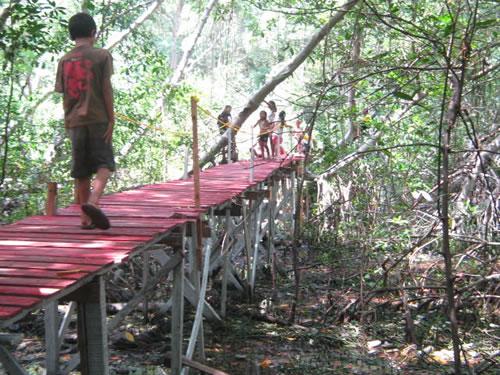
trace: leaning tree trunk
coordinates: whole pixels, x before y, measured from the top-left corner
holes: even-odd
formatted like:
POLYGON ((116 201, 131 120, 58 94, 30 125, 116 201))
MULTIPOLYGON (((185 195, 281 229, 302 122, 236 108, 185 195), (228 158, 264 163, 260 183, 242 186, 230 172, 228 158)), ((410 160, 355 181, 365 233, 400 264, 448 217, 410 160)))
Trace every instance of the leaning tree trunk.
MULTIPOLYGON (((315 33, 301 52, 294 57, 288 65, 257 91, 249 100, 242 110, 236 117, 233 122, 234 128, 240 128, 248 118, 259 106, 269 93, 273 91, 278 85, 292 75, 298 67, 302 64, 315 48, 319 44, 338 22, 342 20, 349 10, 351 10, 361 0, 352 0, 339 7, 339 9, 320 30, 315 33)), ((206 154, 201 157, 200 163, 200 167, 202 167, 215 158, 218 152, 227 144, 229 131, 234 131, 229 128, 217 141, 206 154)))
POLYGON ((177 4, 176 11, 175 15, 173 16, 172 23, 172 39, 170 51, 170 66, 172 70, 175 70, 178 65, 178 55, 177 46, 178 36, 180 27, 180 23, 183 7, 184 9, 184 0, 179 0, 177 4))
POLYGON ((190 42, 187 48, 185 49, 182 57, 174 72, 170 81, 170 84, 175 85, 181 80, 184 71, 195 47, 198 40, 207 22, 210 14, 219 0, 210 0, 206 7, 203 15, 201 19, 194 37, 190 42))
POLYGON ((127 29, 123 31, 115 38, 107 44, 104 48, 110 50, 114 48, 131 34, 147 20, 158 10, 164 1, 165 0, 156 0, 147 8, 145 12, 140 15, 127 29))

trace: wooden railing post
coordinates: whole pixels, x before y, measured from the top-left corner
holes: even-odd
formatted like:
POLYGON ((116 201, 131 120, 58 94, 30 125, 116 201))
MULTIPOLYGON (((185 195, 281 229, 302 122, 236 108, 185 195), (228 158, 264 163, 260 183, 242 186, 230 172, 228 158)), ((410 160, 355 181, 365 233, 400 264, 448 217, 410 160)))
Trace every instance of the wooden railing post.
POLYGON ((49 182, 47 185, 48 189, 47 191, 46 214, 48 216, 55 216, 57 213, 57 191, 58 187, 56 182, 49 182))
MULTIPOLYGON (((198 138, 197 115, 197 105, 198 99, 195 97, 191 97, 191 115, 192 119, 193 147, 192 153, 193 161, 193 168, 194 190, 194 203, 196 208, 200 208, 200 172, 199 159, 198 138)), ((202 234, 201 221, 199 218, 197 221, 198 232, 197 230, 197 245, 196 252, 198 264, 199 268, 202 263, 202 234)))
POLYGON ((231 151, 233 139, 232 134, 232 130, 231 126, 228 130, 227 135, 228 133, 228 139, 227 156, 228 164, 232 163, 232 149, 231 151))
POLYGON ((250 127, 251 137, 250 157, 250 170, 249 181, 253 183, 254 181, 254 137, 253 126, 250 127))

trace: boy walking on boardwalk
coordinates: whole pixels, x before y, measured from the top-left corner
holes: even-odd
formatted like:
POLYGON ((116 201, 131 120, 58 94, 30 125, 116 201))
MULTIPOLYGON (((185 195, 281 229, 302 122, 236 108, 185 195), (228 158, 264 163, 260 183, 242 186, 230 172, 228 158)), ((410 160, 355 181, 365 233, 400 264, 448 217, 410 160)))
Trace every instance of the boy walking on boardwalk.
POLYGON ((82 229, 108 229, 110 225, 109 220, 99 207, 99 202, 111 173, 115 170, 114 156, 111 143, 114 123, 113 96, 110 78, 113 72, 112 56, 107 50, 94 48, 97 27, 93 18, 85 13, 78 13, 70 18, 68 26, 71 39, 75 42, 74 48, 61 58, 58 65, 56 80, 55 91, 63 94, 63 102, 65 126, 72 144, 72 163, 71 176, 76 179, 78 196, 81 207, 81 223, 82 229), (96 174, 91 192, 91 176, 96 174))

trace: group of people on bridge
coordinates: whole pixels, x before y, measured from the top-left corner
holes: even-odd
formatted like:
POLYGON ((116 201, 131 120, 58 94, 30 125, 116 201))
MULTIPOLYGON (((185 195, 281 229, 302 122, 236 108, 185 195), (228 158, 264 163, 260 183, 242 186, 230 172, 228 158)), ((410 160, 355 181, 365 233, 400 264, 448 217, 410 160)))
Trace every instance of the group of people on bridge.
MULTIPOLYGON (((302 154, 306 151, 309 145, 309 139, 308 132, 302 130, 302 119, 297 119, 294 127, 286 123, 286 111, 280 111, 276 119, 276 115, 278 111, 275 101, 265 102, 269 108, 269 113, 264 110, 260 111, 258 120, 253 126, 253 128, 259 127, 258 141, 254 143, 252 138, 251 152, 253 157, 266 158, 278 158, 285 157, 290 153, 294 152, 302 154), (288 154, 283 146, 283 134, 288 132, 296 142, 295 146, 291 145, 288 154), (259 151, 255 147, 258 142, 259 146, 259 151), (286 127, 289 130, 285 131, 286 127)), ((232 107, 227 104, 217 118, 217 125, 221 135, 225 133, 227 129, 231 127, 231 113, 232 107)), ((233 140, 230 145, 232 162, 237 160, 237 153, 236 142, 233 140)), ((222 151, 222 163, 227 163, 227 149, 225 146, 222 151)))

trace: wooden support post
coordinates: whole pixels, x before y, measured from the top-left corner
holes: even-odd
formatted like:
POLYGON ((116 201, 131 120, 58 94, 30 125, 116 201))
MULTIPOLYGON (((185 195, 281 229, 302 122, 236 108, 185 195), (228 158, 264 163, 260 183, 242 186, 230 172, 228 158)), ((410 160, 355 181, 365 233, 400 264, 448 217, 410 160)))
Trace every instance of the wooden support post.
MULTIPOLYGON (((146 250, 143 254, 142 285, 142 290, 145 290, 149 282, 150 274, 149 264, 150 258, 150 252, 146 250)), ((144 320, 147 323, 149 320, 149 313, 148 315, 149 307, 149 302, 148 297, 146 292, 144 296, 143 308, 144 320)))
MULTIPOLYGON (((192 121, 193 143, 193 168, 194 190, 194 202, 196 208, 200 208, 200 173, 199 158, 198 135, 198 127, 197 108, 198 98, 193 96, 191 99, 191 113, 192 121)), ((196 219, 196 237, 192 236, 196 239, 195 255, 196 253, 196 277, 198 281, 195 284, 196 294, 200 295, 199 282, 199 272, 202 261, 202 239, 203 231, 201 218, 196 219)), ((204 358, 204 338, 202 322, 200 322, 201 326, 201 329, 197 339, 199 344, 199 353, 202 358, 204 358)), ((193 264, 194 269, 195 264, 193 264)))
MULTIPOLYGON (((197 250, 200 245, 200 240, 199 236, 201 228, 195 223, 191 223, 191 235, 189 258, 190 262, 190 266, 189 279, 193 287, 194 300, 198 300, 200 293, 200 266, 198 261, 197 250)), ((201 358, 205 358, 204 347, 204 337, 203 324, 202 328, 199 333, 198 340, 198 344, 199 354, 201 358)), ((192 304, 196 306, 196 302, 192 304)), ((186 294, 186 287, 184 291, 186 294)))
POLYGON ((229 248, 230 240, 230 235, 232 230, 231 221, 230 211, 229 207, 226 211, 225 226, 227 239, 226 237, 225 245, 222 250, 223 254, 223 273, 222 280, 221 303, 221 308, 220 313, 222 318, 226 317, 227 294, 228 273, 230 272, 229 267, 230 252, 229 248))
POLYGON ((254 244, 254 250, 252 260, 252 267, 250 281, 250 291, 253 296, 254 291, 256 274, 258 263, 259 250, 260 240, 261 239, 260 234, 261 220, 262 206, 262 202, 259 201, 258 205, 255 217, 254 232, 255 237, 254 244))
POLYGON ((198 340, 200 330, 203 316, 203 311, 205 307, 205 297, 207 288, 208 278, 208 274, 210 263, 210 247, 206 245, 205 252, 205 257, 204 262, 202 279, 202 283, 198 299, 195 317, 186 355, 187 359, 192 359, 195 347, 198 340))
POLYGON ((56 182, 50 182, 46 185, 48 185, 47 197, 46 208, 46 215, 49 216, 55 216, 57 213, 57 192, 58 188, 56 182))
POLYGON ((51 301, 45 308, 44 318, 45 334, 46 364, 46 375, 59 375, 59 350, 60 349, 58 337, 58 301, 51 301))
POLYGON ((174 268, 173 273, 172 305, 172 320, 171 324, 172 340, 172 350, 171 369, 173 375, 180 375, 182 368, 182 360, 183 350, 182 346, 183 340, 183 328, 184 306, 184 256, 180 263, 174 268))
POLYGON ((80 352, 80 370, 82 375, 109 375, 107 334, 106 317, 105 292, 104 280, 102 276, 98 276, 90 283, 81 288, 78 300, 78 344, 80 352))
POLYGON ((243 218, 244 234, 245 250, 247 271, 246 278, 248 287, 250 285, 251 265, 251 257, 252 245, 250 228, 251 226, 251 214, 249 214, 249 209, 252 201, 250 200, 247 205, 246 201, 243 201, 243 218))
MULTIPOLYGON (((194 97, 191 97, 191 114, 192 120, 193 146, 193 168, 194 190, 194 203, 196 208, 200 208, 200 175, 199 156, 198 137, 197 114, 197 105, 198 99, 194 97)), ((201 219, 197 219, 198 233, 197 237, 198 241, 196 251, 197 261, 200 266, 202 262, 202 244, 201 219)))
POLYGON ((275 180, 270 183, 271 194, 268 200, 269 213, 268 220, 268 263, 271 263, 274 250, 275 224, 275 217, 277 193, 276 195, 277 188, 276 185, 277 182, 275 180))
POLYGON ((187 146, 185 149, 184 162, 184 166, 183 179, 187 179, 188 178, 189 164, 189 149, 187 146))
POLYGON ((216 218, 215 217, 215 210, 212 208, 210 208, 209 213, 208 226, 209 224, 210 235, 211 245, 213 245, 217 240, 217 236, 215 222, 216 218))
POLYGON ((270 258, 268 261, 271 265, 272 284, 273 294, 275 293, 276 289, 276 267, 275 260, 276 260, 274 251, 275 231, 276 208, 277 190, 277 181, 273 181, 271 188, 271 196, 269 200, 269 214, 268 218, 269 222, 268 233, 268 253, 270 258))

